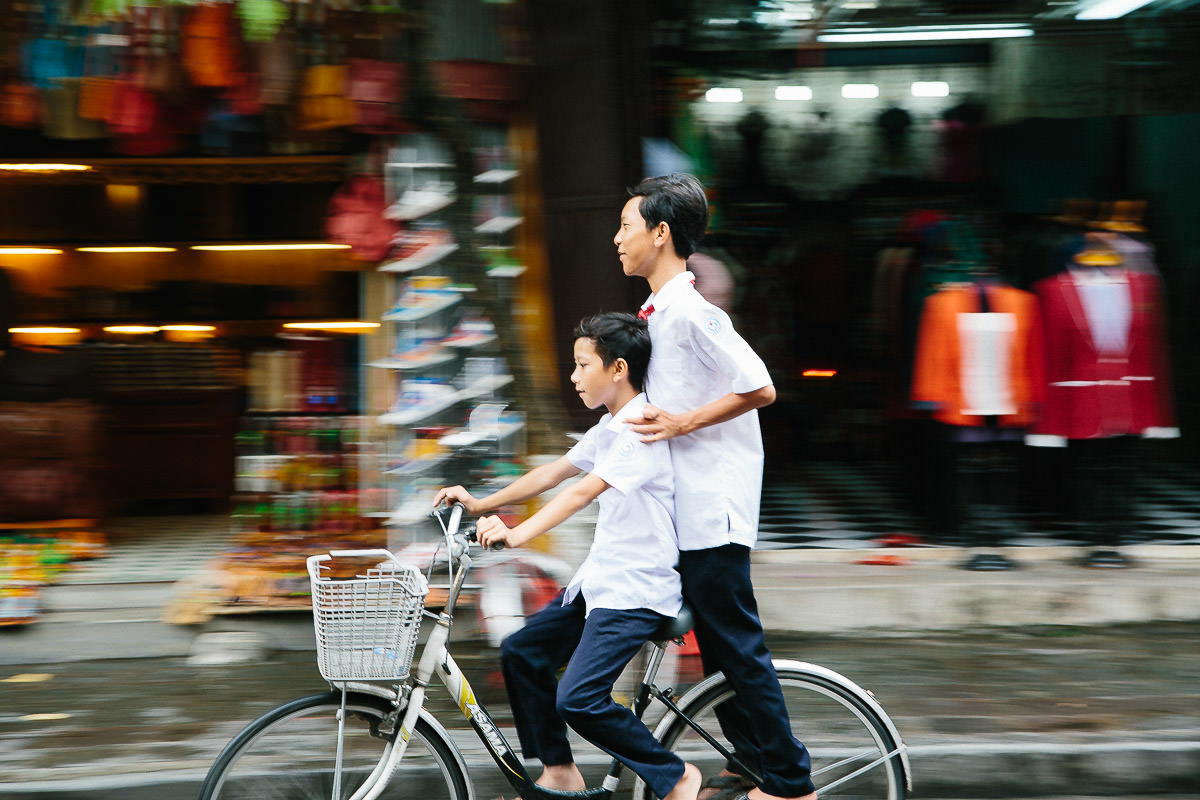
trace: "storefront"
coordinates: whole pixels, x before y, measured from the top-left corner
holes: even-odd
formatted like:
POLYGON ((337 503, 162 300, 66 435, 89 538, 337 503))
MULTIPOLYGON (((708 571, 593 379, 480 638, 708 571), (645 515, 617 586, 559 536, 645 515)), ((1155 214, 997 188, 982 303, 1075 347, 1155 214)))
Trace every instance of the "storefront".
MULTIPOLYGON (((880 461, 899 468, 915 510, 927 514, 944 485, 916 479, 948 463, 930 452, 938 424, 911 385, 926 290, 981 275, 1023 291, 1065 269, 1064 246, 1088 234, 1114 234, 1163 287, 1153 315, 1162 328, 1170 411, 1154 429, 1187 431, 1197 412, 1191 335, 1197 228, 1191 186, 1198 115, 1194 12, 1150 7, 1118 21, 1087 22, 1058 7, 880 9, 869 2, 823 9, 806 2, 454 1, 373 5, 242 3, 96 5, 91 14, 57 1, 26 8, 11 19, 0 111, 0 240, 4 409, 0 520, 28 531, 48 520, 79 519, 82 542, 113 516, 181 510, 228 514, 247 544, 288 558, 324 538, 398 544, 416 537, 414 513, 440 482, 501 480, 532 454, 557 451, 584 419, 560 367, 571 359, 563 331, 587 312, 637 306, 646 289, 620 273, 610 242, 626 188, 646 173, 685 168, 704 177, 714 213, 698 284, 721 300, 771 368, 781 399, 763 413, 770 468, 780 474, 813 459, 880 461), (920 27, 920 41, 870 41, 871 34, 898 38, 920 27)), ((1020 453, 1016 493, 1060 468, 1057 457, 1020 453)), ((1188 436, 1149 442, 1137 452, 1158 460, 1195 461, 1188 436)))

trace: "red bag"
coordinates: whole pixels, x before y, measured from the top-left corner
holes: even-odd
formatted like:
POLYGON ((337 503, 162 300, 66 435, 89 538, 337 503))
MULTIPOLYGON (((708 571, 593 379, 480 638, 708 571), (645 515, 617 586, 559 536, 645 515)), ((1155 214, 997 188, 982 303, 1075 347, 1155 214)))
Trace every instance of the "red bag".
POLYGON ((398 224, 384 216, 386 205, 384 182, 381 176, 364 174, 353 177, 337 190, 329 203, 326 224, 326 234, 332 241, 349 245, 356 259, 369 261, 379 261, 387 255, 400 228, 398 224))
POLYGON ((130 81, 122 81, 115 89, 107 122, 110 129, 116 134, 129 135, 145 134, 154 130, 157 117, 161 114, 160 104, 154 93, 141 88, 130 81))
POLYGON ((41 108, 42 104, 40 92, 35 86, 14 81, 7 84, 0 88, 0 125, 16 128, 36 128, 40 123, 42 115, 41 108))

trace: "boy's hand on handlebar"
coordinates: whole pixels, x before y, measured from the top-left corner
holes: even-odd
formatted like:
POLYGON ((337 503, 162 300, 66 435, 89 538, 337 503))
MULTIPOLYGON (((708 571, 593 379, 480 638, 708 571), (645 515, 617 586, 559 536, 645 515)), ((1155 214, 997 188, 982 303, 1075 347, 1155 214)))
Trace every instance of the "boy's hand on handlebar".
POLYGON ((457 502, 462 504, 466 512, 470 514, 475 514, 479 512, 476 506, 476 499, 461 485, 441 488, 435 497, 434 504, 435 508, 442 504, 451 505, 457 502))
POLYGON ((496 545, 511 546, 516 546, 509 538, 511 531, 498 516, 479 517, 476 523, 476 539, 482 545, 489 548, 496 545))

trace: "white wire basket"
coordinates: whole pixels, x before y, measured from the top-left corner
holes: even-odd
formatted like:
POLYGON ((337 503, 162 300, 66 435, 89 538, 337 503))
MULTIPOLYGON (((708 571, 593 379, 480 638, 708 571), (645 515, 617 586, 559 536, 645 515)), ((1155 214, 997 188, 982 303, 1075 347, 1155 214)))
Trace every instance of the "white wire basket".
POLYGON ((397 681, 408 676, 414 653, 428 587, 425 577, 418 569, 399 560, 387 550, 355 550, 310 556, 306 561, 310 577, 319 671, 327 681, 397 681), (333 558, 375 558, 378 564, 353 578, 335 579, 326 574, 333 558))

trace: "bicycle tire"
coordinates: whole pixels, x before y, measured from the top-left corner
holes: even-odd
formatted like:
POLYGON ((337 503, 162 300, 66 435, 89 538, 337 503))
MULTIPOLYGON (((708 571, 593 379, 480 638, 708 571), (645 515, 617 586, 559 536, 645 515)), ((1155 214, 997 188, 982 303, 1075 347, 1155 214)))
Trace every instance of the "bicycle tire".
MULTIPOLYGON (((297 699, 271 710, 248 725, 226 745, 214 762, 202 786, 198 800, 277 800, 331 799, 338 727, 337 714, 343 702, 340 690, 297 699)), ((424 716, 419 717, 404 755, 380 797, 389 800, 417 796, 424 800, 472 800, 472 790, 461 755, 437 723, 424 716)), ((346 697, 346 723, 343 750, 343 769, 339 799, 349 798, 382 757, 385 746, 395 739, 395 735, 373 735, 370 727, 394 709, 388 698, 353 692, 346 697)))
MULTIPOLYGON (((812 773, 820 800, 905 800, 909 777, 907 758, 898 734, 884 712, 867 692, 834 671, 801 662, 775 661, 775 666, 787 704, 794 736, 808 747, 812 761, 812 773), (859 768, 878 759, 877 765, 839 785, 834 783, 859 768)), ((654 732, 661 743, 686 761, 696 764, 706 776, 714 776, 725 766, 724 759, 678 716, 668 711, 654 732)), ((688 691, 677 703, 681 711, 729 749, 728 741, 720 731, 713 709, 721 703, 735 698, 733 686, 718 672, 688 691)), ((638 778, 633 787, 633 800, 654 800, 654 794, 638 778)))

